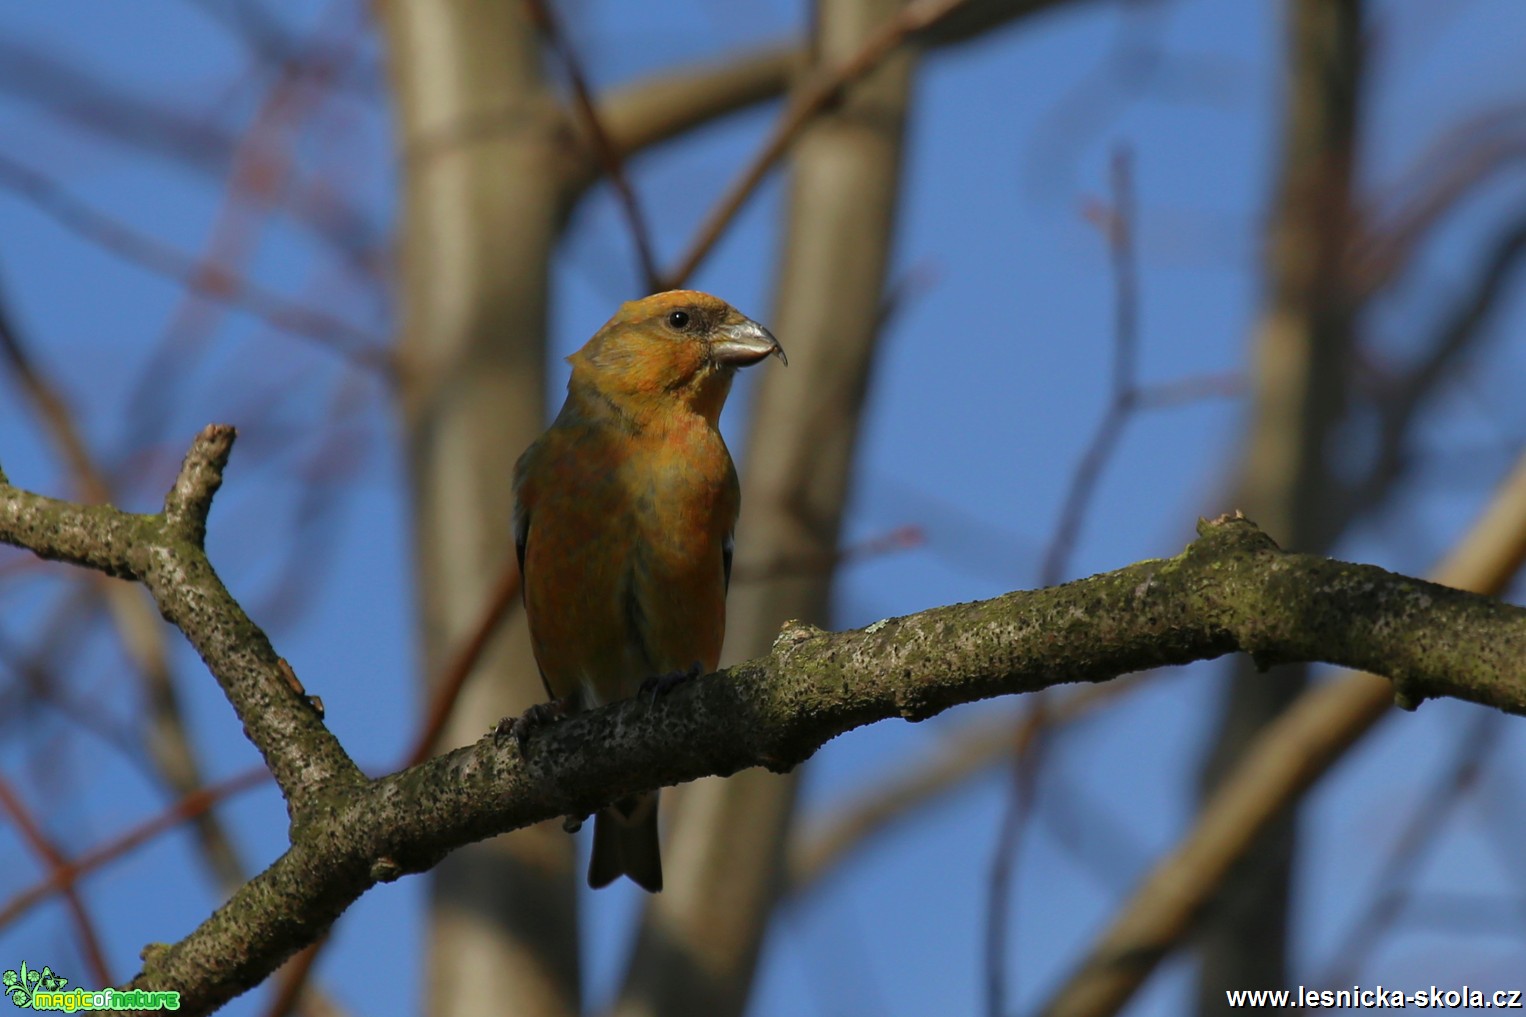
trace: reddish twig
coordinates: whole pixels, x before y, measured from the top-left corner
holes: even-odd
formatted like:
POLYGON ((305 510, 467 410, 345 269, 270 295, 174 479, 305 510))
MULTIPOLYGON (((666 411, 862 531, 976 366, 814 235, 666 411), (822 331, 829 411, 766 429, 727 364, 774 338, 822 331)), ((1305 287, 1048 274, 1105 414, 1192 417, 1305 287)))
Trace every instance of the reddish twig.
POLYGON ((914 0, 873 33, 854 55, 837 68, 808 81, 789 102, 760 149, 702 222, 687 252, 662 280, 662 289, 678 288, 694 274, 746 202, 804 129, 820 113, 833 103, 844 88, 868 74, 914 35, 927 30, 967 5, 970 0, 914 0))
POLYGON ((1410 265, 1425 239, 1464 200, 1478 191, 1494 174, 1526 159, 1526 105, 1513 103, 1471 117, 1441 133, 1399 182, 1373 202, 1367 229, 1354 233, 1348 254, 1354 284, 1365 297, 1385 289, 1410 265))
POLYGON ((188 255, 85 204, 49 178, 0 153, 0 187, 6 188, 77 235, 147 270, 170 279, 206 297, 233 304, 289 334, 312 341, 359 364, 382 371, 391 370, 390 356, 376 336, 318 309, 300 305, 251 281, 200 265, 188 255))
MULTIPOLYGON (((148 706, 147 743, 159 778, 178 794, 188 794, 202 785, 201 770, 188 737, 161 628, 140 592, 92 573, 86 581, 105 604, 126 655, 135 664, 148 706)), ((91 504, 116 502, 110 479, 91 453, 65 399, 36 366, 18 332, 10 321, 5 301, 0 298, 0 352, 38 409, 62 452, 78 489, 91 504)), ((195 824, 209 867, 229 892, 245 878, 230 836, 212 816, 204 816, 195 824)))
MULTIPOLYGON (((46 863, 52 877, 67 870, 70 865, 69 859, 46 835, 7 781, 0 775, 0 809, 8 814, 34 853, 46 863)), ((66 878, 62 890, 81 945, 82 952, 93 979, 101 986, 114 985, 98 934, 81 897, 71 878, 66 878)))
POLYGON ((58 444, 84 498, 93 503, 109 501, 110 492, 103 476, 95 466, 72 414, 63 398, 35 367, 10 319, 8 302, 0 298, 0 353, 22 388, 34 402, 58 444))
POLYGON ((287 1017, 294 1010, 302 996, 317 960, 332 937, 326 933, 291 957, 279 971, 279 979, 274 996, 264 1017, 287 1017))
POLYGON ((595 153, 611 183, 628 224, 636 250, 643 282, 649 293, 672 287, 664 286, 656 260, 650 230, 633 187, 626 173, 621 153, 612 140, 594 101, 587 77, 578 58, 549 3, 544 0, 524 0, 531 19, 556 52, 569 79, 578 113, 586 128, 595 153))
MULTIPOLYGON (((155 817, 78 857, 53 867, 45 879, 22 891, 0 906, 0 928, 11 923, 52 894, 59 892, 72 893, 74 885, 81 877, 123 856, 186 821, 206 812, 222 800, 272 780, 270 772, 261 765, 223 781, 204 787, 181 798, 155 817)), ((102 980, 101 985, 111 984, 109 980, 102 980)))
POLYGON ((424 723, 412 747, 402 763, 403 768, 417 765, 430 757, 468 678, 471 674, 492 636, 507 617, 520 593, 520 573, 516 554, 511 554, 506 559, 495 582, 483 611, 467 639, 453 656, 436 682, 424 723))
POLYGON ((46 619, 27 626, 36 637, 33 648, 25 651, 0 631, 0 660, 18 679, 8 695, 0 696, 0 716, 12 717, 10 700, 13 696, 24 704, 53 710, 67 723, 95 736, 151 781, 160 777, 150 764, 136 733, 129 725, 110 718, 97 697, 71 695, 59 673, 64 665, 55 659, 80 645, 82 631, 97 619, 99 588, 92 584, 78 586, 51 607, 46 619))
MULTIPOLYGON (((343 65, 330 62, 319 69, 317 80, 311 80, 305 59, 295 58, 282 65, 279 76, 263 96, 252 123, 234 147, 222 203, 213 220, 210 236, 195 268, 198 275, 238 278, 257 249, 263 216, 287 186, 295 171, 295 136, 302 119, 326 96, 320 87, 324 75, 337 73, 343 65)), ((172 387, 195 366, 193 354, 214 333, 230 307, 192 290, 183 296, 130 397, 130 445, 152 441, 171 407, 178 404, 172 387)), ((356 49, 354 43, 332 55, 336 61, 356 49)), ((331 3, 326 13, 329 19, 345 5, 331 3)))
POLYGON ((1040 571, 1039 586, 1051 586, 1060 582, 1081 530, 1086 510, 1102 473, 1138 403, 1137 367, 1139 342, 1138 284, 1133 242, 1134 208, 1130 157, 1124 149, 1114 154, 1112 170, 1114 197, 1111 209, 1094 205, 1086 210, 1106 236, 1112 259, 1115 283, 1114 330, 1110 402, 1071 479, 1059 518, 1058 528, 1048 548, 1040 571))
POLYGON ((1033 696, 1032 705, 1025 715, 1018 749, 1012 762, 1010 795, 997 838, 998 847, 992 859, 986 919, 984 964, 986 1009, 988 1017, 1007 1017, 1007 987, 1010 976, 1008 961, 1008 933, 1015 875, 1023 832, 1027 829, 1036 798, 1037 782, 1044 745, 1044 734, 1049 726, 1047 696, 1033 696))

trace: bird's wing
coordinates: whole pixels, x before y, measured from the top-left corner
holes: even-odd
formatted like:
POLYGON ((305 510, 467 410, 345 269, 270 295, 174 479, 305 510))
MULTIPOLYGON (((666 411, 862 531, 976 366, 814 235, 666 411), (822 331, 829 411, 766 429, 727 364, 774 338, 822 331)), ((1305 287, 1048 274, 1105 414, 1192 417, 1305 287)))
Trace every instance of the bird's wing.
MULTIPOLYGON (((516 497, 512 517, 512 529, 520 575, 520 592, 522 608, 528 603, 525 573, 526 551, 530 529, 531 515, 529 507, 525 504, 521 489, 524 469, 524 459, 516 467, 516 497)), ((537 660, 537 670, 549 698, 555 701, 558 697, 552 689, 544 671, 537 660)))
POLYGON ((520 571, 520 588, 522 604, 524 600, 524 572, 527 542, 530 520, 530 513, 522 504, 516 501, 512 519, 513 525, 513 533, 516 549, 517 559, 520 571))
POLYGON ((722 543, 724 575, 724 589, 729 593, 729 585, 731 577, 734 553, 734 532, 728 532, 722 543))

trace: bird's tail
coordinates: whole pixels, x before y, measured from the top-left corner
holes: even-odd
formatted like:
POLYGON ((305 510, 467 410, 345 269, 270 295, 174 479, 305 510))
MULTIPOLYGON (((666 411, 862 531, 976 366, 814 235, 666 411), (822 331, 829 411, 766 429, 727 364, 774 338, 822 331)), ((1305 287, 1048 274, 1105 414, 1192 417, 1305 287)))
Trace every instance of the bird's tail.
POLYGON ((657 816, 658 792, 652 792, 622 800, 600 811, 595 818, 593 846, 588 873, 588 884, 593 888, 603 887, 622 875, 627 876, 644 889, 654 893, 662 890, 663 880, 659 846, 657 816))

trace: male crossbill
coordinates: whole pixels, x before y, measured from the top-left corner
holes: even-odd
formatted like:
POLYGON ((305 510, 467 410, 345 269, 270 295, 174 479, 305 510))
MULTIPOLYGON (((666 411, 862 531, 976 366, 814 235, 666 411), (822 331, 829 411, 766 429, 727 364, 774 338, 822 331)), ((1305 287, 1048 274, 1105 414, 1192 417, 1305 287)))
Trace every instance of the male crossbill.
MULTIPOLYGON (((633 695, 644 683, 718 667, 740 492, 734 467, 717 424, 736 369, 784 352, 770 332, 716 297, 693 291, 672 291, 628 303, 569 359, 572 369, 565 403, 553 424, 523 455, 516 466, 514 528, 533 649, 548 693, 571 709, 588 708, 633 695)), ((623 799, 597 814, 588 883, 600 888, 623 874, 653 893, 662 888, 655 792, 623 799)))

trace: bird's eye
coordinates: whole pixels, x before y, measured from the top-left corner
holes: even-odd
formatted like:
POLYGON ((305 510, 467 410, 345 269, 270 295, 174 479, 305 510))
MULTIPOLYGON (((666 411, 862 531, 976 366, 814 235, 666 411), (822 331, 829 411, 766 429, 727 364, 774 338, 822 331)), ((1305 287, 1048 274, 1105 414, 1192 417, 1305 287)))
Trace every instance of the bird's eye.
POLYGON ((667 315, 667 322, 669 326, 676 330, 682 330, 688 327, 692 318, 688 312, 680 310, 675 310, 667 315))

